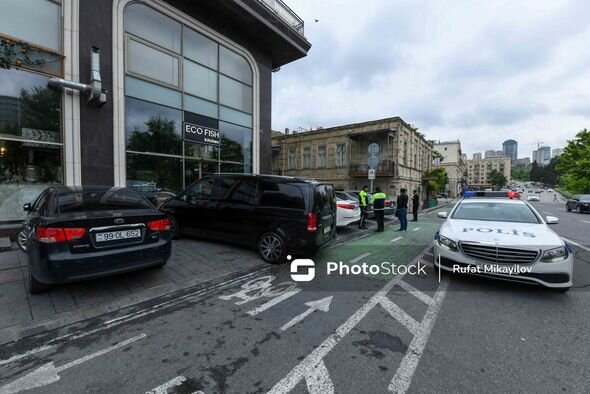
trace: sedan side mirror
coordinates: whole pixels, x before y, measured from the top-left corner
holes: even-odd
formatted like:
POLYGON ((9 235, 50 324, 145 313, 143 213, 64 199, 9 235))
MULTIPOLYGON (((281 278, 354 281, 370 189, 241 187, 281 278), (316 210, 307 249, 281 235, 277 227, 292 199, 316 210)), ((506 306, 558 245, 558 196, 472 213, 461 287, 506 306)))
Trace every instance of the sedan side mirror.
POLYGON ((448 215, 448 212, 444 211, 440 212, 438 212, 437 215, 439 218, 446 219, 448 215))
POLYGON ((552 224, 558 224, 559 222, 559 218, 552 216, 547 216, 546 219, 547 224, 551 225, 552 224))
POLYGON ((23 210, 27 212, 32 211, 32 204, 30 203, 25 203, 23 206, 23 210))

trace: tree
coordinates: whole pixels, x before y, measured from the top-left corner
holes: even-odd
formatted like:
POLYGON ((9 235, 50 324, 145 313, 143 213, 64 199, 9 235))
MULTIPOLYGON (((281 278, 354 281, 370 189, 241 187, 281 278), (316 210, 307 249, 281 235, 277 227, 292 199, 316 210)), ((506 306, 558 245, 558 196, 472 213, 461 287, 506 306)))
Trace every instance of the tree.
POLYGON ((433 179, 428 181, 428 191, 439 192, 444 191, 445 187, 448 182, 448 178, 445 167, 438 167, 425 174, 425 178, 431 178, 433 179))
POLYGON ((559 159, 556 169, 563 174, 561 179, 563 184, 567 190, 573 193, 586 193, 590 192, 590 130, 584 129, 576 134, 576 138, 568 141, 568 143, 559 159))
POLYGON ((559 157, 554 157, 547 166, 541 168, 541 180, 545 185, 554 186, 558 184, 560 174, 556 168, 559 162, 559 157))
POLYGON ((503 173, 498 171, 494 169, 490 172, 489 176, 490 182, 492 185, 494 189, 500 189, 504 187, 505 187, 508 182, 508 180, 504 175, 503 173))
POLYGON ((513 179, 525 182, 527 182, 530 180, 531 168, 529 167, 512 167, 511 170, 511 175, 513 179))
POLYGON ((541 170, 536 160, 532 164, 529 177, 532 182, 536 182, 540 181, 541 175, 541 170))

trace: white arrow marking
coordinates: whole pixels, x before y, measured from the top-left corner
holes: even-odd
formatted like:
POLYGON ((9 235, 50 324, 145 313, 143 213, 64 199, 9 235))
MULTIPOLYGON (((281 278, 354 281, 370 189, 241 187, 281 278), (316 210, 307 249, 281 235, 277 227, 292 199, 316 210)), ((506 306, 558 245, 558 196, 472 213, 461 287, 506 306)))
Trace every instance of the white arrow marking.
POLYGON ((311 372, 306 375, 306 382, 308 390, 310 394, 331 394, 335 392, 333 383, 329 375, 329 372, 325 364, 322 359, 315 367, 311 372))
POLYGON ((5 394, 10 394, 41 387, 54 383, 60 380, 59 373, 65 370, 122 347, 124 347, 138 340, 145 338, 147 335, 143 333, 142 334, 119 343, 99 351, 70 362, 59 367, 55 367, 53 362, 48 363, 11 383, 0 388, 0 393, 5 394))
POLYGON ((316 310, 319 310, 325 312, 329 312, 329 307, 334 296, 330 296, 319 300, 308 302, 305 305, 309 307, 309 309, 299 315, 295 317, 283 326, 281 328, 282 331, 284 331, 303 320, 306 317, 312 313, 316 310))

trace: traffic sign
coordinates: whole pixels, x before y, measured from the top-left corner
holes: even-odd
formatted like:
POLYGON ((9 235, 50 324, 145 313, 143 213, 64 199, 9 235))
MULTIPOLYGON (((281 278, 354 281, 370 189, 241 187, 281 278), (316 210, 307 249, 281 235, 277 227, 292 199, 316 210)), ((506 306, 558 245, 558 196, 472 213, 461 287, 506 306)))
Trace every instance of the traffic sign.
POLYGON ((374 156, 370 156, 368 159, 367 163, 370 169, 375 168, 378 164, 378 157, 374 156))
POLYGON ((379 154, 380 149, 379 145, 376 143, 371 143, 368 147, 368 151, 370 155, 376 155, 378 152, 379 154))
POLYGON ((373 169, 369 169, 368 172, 368 179, 370 180, 374 180, 375 178, 375 170, 373 169))

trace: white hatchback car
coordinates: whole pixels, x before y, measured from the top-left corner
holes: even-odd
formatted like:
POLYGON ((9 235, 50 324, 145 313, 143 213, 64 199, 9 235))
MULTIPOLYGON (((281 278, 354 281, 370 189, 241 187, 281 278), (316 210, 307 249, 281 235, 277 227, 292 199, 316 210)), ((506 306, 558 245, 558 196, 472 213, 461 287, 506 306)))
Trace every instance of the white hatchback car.
POLYGON ((572 279, 574 258, 572 250, 548 225, 558 223, 559 219, 548 215, 545 219, 529 204, 519 199, 485 197, 463 198, 450 213, 439 211, 438 216, 446 219, 435 236, 434 247, 434 262, 436 266, 445 271, 495 277, 500 279, 538 284, 565 292, 572 286, 572 279))
POLYGON ((537 195, 533 194, 529 194, 527 197, 527 201, 535 201, 540 202, 540 197, 537 195))

